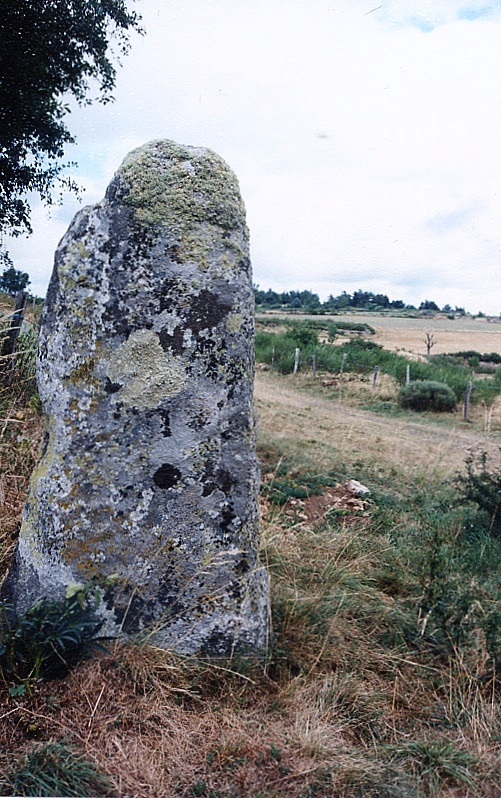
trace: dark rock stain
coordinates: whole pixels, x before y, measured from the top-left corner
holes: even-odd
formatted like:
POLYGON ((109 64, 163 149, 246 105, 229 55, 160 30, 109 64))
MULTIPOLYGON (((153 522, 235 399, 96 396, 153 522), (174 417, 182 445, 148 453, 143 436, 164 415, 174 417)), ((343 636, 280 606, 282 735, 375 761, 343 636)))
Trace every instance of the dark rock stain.
POLYGON ((175 487, 181 478, 182 474, 178 468, 171 464, 165 463, 154 473, 153 478, 154 483, 161 489, 169 489, 175 487))
POLYGON ((186 320, 186 326, 196 333, 208 328, 214 328, 227 316, 231 308, 231 303, 223 301, 215 294, 208 290, 204 289, 192 300, 186 320))

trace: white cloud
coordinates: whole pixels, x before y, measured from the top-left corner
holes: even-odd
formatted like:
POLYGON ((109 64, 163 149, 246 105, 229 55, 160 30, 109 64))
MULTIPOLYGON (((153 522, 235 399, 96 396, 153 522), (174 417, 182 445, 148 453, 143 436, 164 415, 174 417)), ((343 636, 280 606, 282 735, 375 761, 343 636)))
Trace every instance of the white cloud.
MULTIPOLYGON (((136 40, 118 76, 115 105, 78 109, 68 121, 79 142, 71 156, 78 160, 86 189, 85 202, 98 201, 123 157, 130 149, 156 137, 215 148, 237 172, 248 211, 255 279, 263 288, 309 288, 323 295, 362 287, 416 303, 425 298, 498 314, 501 308, 494 289, 501 248, 500 210, 501 160, 498 153, 501 136, 501 3, 400 0, 379 3, 366 0, 291 0, 286 4, 278 0, 142 0, 146 37, 136 40)), ((18 268, 37 269, 42 287, 50 272, 53 249, 75 209, 70 201, 46 223, 43 211, 35 210, 36 239, 11 246, 18 268)))

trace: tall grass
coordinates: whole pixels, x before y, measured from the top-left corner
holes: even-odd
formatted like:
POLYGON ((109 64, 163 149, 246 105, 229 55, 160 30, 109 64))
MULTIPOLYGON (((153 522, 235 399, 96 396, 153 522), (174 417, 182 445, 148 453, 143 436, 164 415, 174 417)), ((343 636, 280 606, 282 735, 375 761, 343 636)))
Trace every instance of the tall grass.
MULTIPOLYGON (((36 459, 41 429, 40 403, 38 397, 35 375, 36 365, 37 337, 36 331, 33 327, 19 333, 16 354, 0 361, 0 578, 3 576, 10 558, 20 521, 20 514, 25 498, 28 481, 36 459)), ((2 331, 6 330, 5 325, 0 331, 0 350, 1 346, 2 331)))

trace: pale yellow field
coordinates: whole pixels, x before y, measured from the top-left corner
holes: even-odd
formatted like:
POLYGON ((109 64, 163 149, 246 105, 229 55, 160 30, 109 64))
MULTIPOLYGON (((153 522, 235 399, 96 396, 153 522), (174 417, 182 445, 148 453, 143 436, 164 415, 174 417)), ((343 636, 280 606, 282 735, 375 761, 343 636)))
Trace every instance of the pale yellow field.
MULTIPOLYGON (((277 320, 281 317, 293 318, 298 321, 305 319, 325 320, 326 324, 331 321, 366 323, 376 330, 376 335, 372 339, 391 351, 402 350, 418 357, 426 356, 426 345, 425 341, 427 331, 433 335, 435 342, 431 353, 436 354, 472 350, 482 353, 496 352, 501 355, 501 321, 489 321, 485 318, 459 317, 453 320, 443 316, 414 318, 387 316, 379 314, 361 313, 353 313, 338 315, 313 316, 298 314, 265 313, 263 317, 275 316, 277 320)), ((343 343, 344 337, 340 335, 335 343, 343 343)))
POLYGON ((402 350, 418 355, 426 355, 426 346, 425 342, 426 332, 432 333, 436 342, 432 350, 432 354, 447 353, 469 350, 485 353, 495 352, 501 355, 501 322, 490 322, 483 318, 464 317, 451 320, 444 317, 418 318, 403 318, 370 314, 355 314, 357 315, 331 316, 332 320, 366 322, 376 329, 375 341, 391 351, 402 350))

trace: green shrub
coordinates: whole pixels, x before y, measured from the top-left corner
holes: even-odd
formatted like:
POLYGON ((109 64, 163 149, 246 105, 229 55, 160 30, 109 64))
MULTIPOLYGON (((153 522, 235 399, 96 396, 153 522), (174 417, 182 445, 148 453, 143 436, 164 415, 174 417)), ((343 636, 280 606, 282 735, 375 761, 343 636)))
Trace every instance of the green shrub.
POLYGON ((454 393, 448 385, 430 380, 419 380, 410 383, 404 386, 399 390, 398 401, 402 407, 418 411, 426 411, 445 412, 454 410, 456 406, 456 398, 454 393))
POLYGON ((466 470, 466 475, 461 474, 457 476, 456 483, 461 493, 463 499, 475 505, 487 515, 489 530, 495 537, 501 538, 501 471, 500 467, 490 470, 486 451, 478 453, 470 452, 465 462, 466 470))
POLYGON ((285 334, 286 337, 291 339, 294 342, 295 346, 302 347, 306 347, 314 345, 318 343, 318 332, 307 322, 301 322, 290 327, 285 334))
POLYGON ((68 590, 69 596, 62 601, 49 600, 45 598, 38 600, 21 618, 13 620, 12 608, 8 605, 0 605, 0 672, 7 678, 12 679, 19 683, 29 683, 38 679, 58 678, 64 675, 93 648, 101 647, 94 638, 104 622, 95 619, 94 608, 87 600, 87 588, 75 589, 71 586, 68 590))

